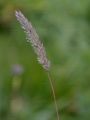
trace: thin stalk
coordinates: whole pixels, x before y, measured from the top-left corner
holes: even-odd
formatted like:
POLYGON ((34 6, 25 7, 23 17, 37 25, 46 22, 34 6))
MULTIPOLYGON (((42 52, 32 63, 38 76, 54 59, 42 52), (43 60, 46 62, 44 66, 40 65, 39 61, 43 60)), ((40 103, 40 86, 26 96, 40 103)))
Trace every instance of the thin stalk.
POLYGON ((50 83, 53 96, 55 106, 57 118, 57 120, 60 120, 59 115, 59 111, 58 106, 56 100, 56 96, 54 87, 52 78, 50 72, 47 72, 49 81, 50 83))

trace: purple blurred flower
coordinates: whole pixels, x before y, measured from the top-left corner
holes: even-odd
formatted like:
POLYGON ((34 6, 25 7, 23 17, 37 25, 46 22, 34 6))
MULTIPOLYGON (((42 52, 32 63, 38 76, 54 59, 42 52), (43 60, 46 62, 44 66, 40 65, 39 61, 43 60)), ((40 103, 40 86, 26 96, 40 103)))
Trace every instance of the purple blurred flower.
POLYGON ((14 75, 19 75, 23 74, 24 70, 25 69, 21 66, 23 65, 17 64, 13 64, 15 65, 12 65, 11 69, 11 73, 14 75))

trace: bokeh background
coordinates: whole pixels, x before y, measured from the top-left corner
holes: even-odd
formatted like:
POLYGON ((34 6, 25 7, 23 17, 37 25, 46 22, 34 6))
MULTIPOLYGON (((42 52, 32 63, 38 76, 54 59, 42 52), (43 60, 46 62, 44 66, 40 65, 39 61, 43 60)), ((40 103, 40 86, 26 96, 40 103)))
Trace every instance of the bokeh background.
POLYGON ((26 37, 20 25, 17 21, 15 17, 15 10, 21 10, 26 17, 31 21, 36 30, 45 46, 48 56, 51 62, 51 73, 54 80, 55 89, 57 98, 57 102, 59 109, 61 120, 90 120, 90 0, 0 0, 0 120, 56 120, 56 115, 50 85, 46 73, 43 69, 38 63, 36 59, 36 56, 30 44, 26 42, 26 37))

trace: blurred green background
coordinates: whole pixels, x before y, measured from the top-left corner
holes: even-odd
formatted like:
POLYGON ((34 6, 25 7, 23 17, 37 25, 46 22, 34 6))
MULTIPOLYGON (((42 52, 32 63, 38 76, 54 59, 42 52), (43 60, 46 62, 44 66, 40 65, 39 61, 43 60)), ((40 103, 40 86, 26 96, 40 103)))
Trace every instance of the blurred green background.
POLYGON ((90 0, 0 0, 0 120, 56 120, 56 115, 50 85, 48 80, 47 75, 43 69, 38 63, 36 59, 36 56, 30 44, 26 42, 25 35, 20 25, 16 20, 15 15, 15 10, 21 10, 26 17, 31 21, 36 30, 45 46, 48 56, 51 62, 51 73, 54 80, 57 99, 61 120, 90 120, 90 0))

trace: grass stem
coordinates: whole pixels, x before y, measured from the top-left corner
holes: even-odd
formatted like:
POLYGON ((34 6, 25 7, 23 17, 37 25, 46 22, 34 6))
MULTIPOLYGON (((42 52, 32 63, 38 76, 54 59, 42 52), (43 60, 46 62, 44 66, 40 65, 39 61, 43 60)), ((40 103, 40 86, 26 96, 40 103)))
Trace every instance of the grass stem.
POLYGON ((52 92, 54 101, 56 111, 57 119, 58 120, 60 120, 59 113, 58 105, 57 104, 56 99, 55 88, 54 90, 53 80, 49 71, 46 73, 48 74, 48 78, 50 82, 52 92))

